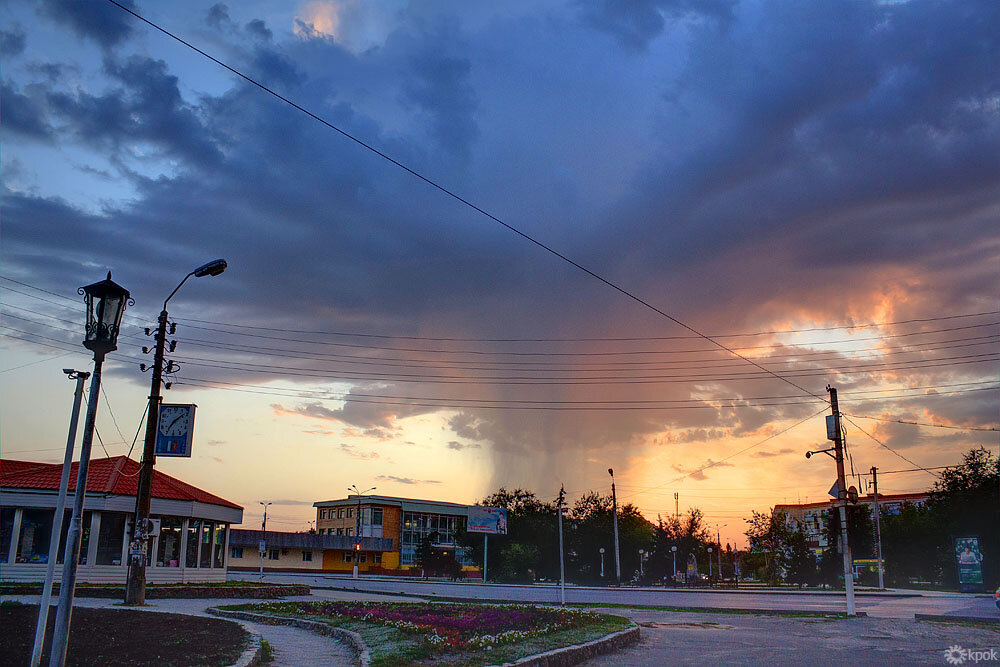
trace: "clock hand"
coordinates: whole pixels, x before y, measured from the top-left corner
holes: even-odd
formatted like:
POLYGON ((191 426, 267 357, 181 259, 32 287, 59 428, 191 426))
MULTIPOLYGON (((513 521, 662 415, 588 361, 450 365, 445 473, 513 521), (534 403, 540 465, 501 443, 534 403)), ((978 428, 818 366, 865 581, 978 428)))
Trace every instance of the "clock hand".
POLYGON ((186 416, 182 414, 173 420, 167 428, 168 431, 171 430, 176 423, 185 417, 186 416))

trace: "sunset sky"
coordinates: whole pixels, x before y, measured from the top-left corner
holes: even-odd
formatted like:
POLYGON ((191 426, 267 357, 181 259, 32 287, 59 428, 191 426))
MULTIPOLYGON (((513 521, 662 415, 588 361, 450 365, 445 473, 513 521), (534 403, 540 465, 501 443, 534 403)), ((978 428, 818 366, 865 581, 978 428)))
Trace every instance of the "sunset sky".
POLYGON ((106 369, 94 456, 127 454, 141 420, 150 378, 137 367, 161 303, 188 271, 218 256, 230 262, 224 275, 190 280, 170 303, 180 368, 165 401, 198 404, 193 458, 157 460, 157 468, 246 506, 244 525, 258 525, 261 499, 271 501, 269 527, 302 531, 314 516, 313 501, 343 497, 352 484, 384 494, 472 503, 504 484, 554 499, 563 483, 572 501, 588 490, 611 491, 607 467, 615 467, 619 501, 635 503, 649 519, 698 506, 726 540, 745 544, 743 517, 781 502, 822 501, 836 476, 832 460, 802 454, 825 446, 826 385, 839 388, 854 471, 880 467, 882 492, 924 490, 936 479, 926 471, 888 473, 955 463, 972 446, 997 447, 1000 397, 1000 2, 763 2, 667 0, 497 3, 380 1, 124 2, 132 10, 445 189, 435 187, 103 0, 10 2, 0 5, 2 136, 0 280, 0 456, 24 460, 61 461, 74 388, 59 369, 93 366, 82 342, 83 304, 75 289, 112 274, 136 299, 106 369), (532 243, 449 193, 456 195, 603 279, 532 243))

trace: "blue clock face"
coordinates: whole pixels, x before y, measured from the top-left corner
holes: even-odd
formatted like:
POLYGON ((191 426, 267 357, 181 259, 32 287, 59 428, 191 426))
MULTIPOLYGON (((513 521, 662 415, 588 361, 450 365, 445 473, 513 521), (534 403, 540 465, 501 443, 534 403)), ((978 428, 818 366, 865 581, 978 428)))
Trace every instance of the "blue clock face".
POLYGON ((160 417, 158 430, 164 435, 168 436, 183 437, 188 433, 191 425, 191 409, 187 406, 171 406, 163 405, 160 410, 160 417))

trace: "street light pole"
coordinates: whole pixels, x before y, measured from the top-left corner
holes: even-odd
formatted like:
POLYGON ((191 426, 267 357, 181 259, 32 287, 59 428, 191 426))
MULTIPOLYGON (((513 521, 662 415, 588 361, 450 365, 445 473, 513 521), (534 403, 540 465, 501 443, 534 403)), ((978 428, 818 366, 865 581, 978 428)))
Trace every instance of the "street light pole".
POLYGON ((49 552, 32 653, 30 663, 31 667, 39 667, 44 644, 44 638, 50 606, 55 566, 58 559, 58 549, 65 509, 65 504, 80 411, 82 401, 84 381, 90 377, 90 373, 63 368, 69 379, 76 379, 76 385, 69 429, 60 483, 60 489, 50 537, 49 552))
POLYGON ((841 541, 843 556, 843 569, 845 581, 847 612, 849 616, 856 616, 852 559, 848 537, 847 512, 846 508, 847 504, 848 494, 846 485, 843 444, 837 389, 829 386, 827 388, 830 395, 834 431, 835 457, 837 473, 837 479, 838 497, 837 502, 839 509, 841 541))
POLYGON ((188 273, 167 298, 159 315, 155 338, 154 362, 152 368, 151 387, 148 403, 145 438, 139 476, 134 517, 129 548, 129 572, 124 603, 130 605, 143 605, 145 599, 146 579, 145 575, 146 551, 148 544, 148 521, 150 512, 152 479, 155 462, 155 445, 159 419, 160 396, 167 331, 167 304, 190 277, 217 276, 226 270, 228 264, 222 259, 216 259, 188 273))
POLYGON ((671 547, 673 559, 673 569, 672 584, 676 586, 676 576, 677 572, 676 567, 676 560, 677 546, 675 545, 671 547))
POLYGON ((566 602, 565 597, 565 573, 564 566, 563 543, 562 516, 565 493, 564 486, 561 487, 557 502, 558 524, 559 552, 560 576, 560 604, 564 607, 566 602))
POLYGON ((639 557, 640 573, 640 580, 644 575, 643 565, 644 555, 644 549, 640 548, 638 551, 639 557))
POLYGON ((262 533, 261 540, 259 545, 260 565, 259 581, 263 583, 264 567, 264 562, 266 551, 266 530, 267 508, 273 502, 258 501, 264 508, 262 526, 262 533))
POLYGON ((361 499, 363 495, 375 490, 376 486, 364 491, 359 490, 356 484, 348 488, 348 491, 354 491, 358 500, 357 507, 355 539, 355 548, 353 560, 353 579, 359 579, 359 562, 362 535, 361 534, 362 525, 361 516, 361 499))
POLYGON ((600 565, 601 563, 600 571, 600 575, 603 581, 605 575, 604 566, 604 558, 605 550, 604 546, 599 548, 600 558, 600 565))
POLYGON ((708 553, 709 573, 709 584, 711 584, 712 572, 712 557, 711 555, 713 550, 711 546, 707 548, 708 553))
POLYGON ((881 542, 880 527, 880 512, 877 485, 877 468, 873 466, 871 470, 873 485, 876 544, 875 542, 878 571, 878 584, 880 590, 885 588, 884 583, 884 571, 881 542))
POLYGON ((49 663, 50 667, 60 667, 66 663, 69 635, 79 556, 82 538, 82 518, 100 388, 103 362, 107 353, 116 350, 121 321, 126 306, 135 304, 127 290, 113 282, 109 271, 106 280, 80 288, 77 292, 85 296, 87 319, 84 345, 94 353, 94 369, 92 375, 72 512, 66 540, 59 601, 56 617, 49 663))
POLYGON ((615 562, 616 584, 621 585, 621 575, 620 556, 619 543, 618 520, 617 509, 616 492, 613 469, 609 467, 608 472, 612 479, 613 520, 614 545, 615 553, 615 562))

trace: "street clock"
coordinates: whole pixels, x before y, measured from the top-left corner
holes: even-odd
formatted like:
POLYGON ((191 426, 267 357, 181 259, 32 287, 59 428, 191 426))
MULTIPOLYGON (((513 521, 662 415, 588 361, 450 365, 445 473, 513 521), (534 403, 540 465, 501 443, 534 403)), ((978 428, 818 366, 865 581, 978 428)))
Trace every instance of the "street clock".
POLYGON ((159 411, 155 452, 155 456, 180 457, 191 457, 191 450, 196 404, 160 404, 159 411))

